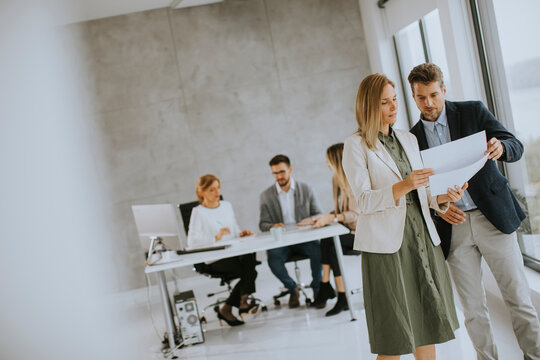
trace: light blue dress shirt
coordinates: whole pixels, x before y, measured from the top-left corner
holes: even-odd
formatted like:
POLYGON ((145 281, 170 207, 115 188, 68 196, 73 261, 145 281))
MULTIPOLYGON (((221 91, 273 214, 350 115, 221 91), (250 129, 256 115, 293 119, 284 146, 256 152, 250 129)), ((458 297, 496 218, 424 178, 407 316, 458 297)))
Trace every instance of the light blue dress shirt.
MULTIPOLYGON (((424 128, 427 141, 429 148, 444 144, 451 141, 450 131, 448 126, 448 122, 446 112, 446 106, 444 106, 441 114, 435 122, 427 121, 421 118, 424 128)), ((477 207, 466 189, 462 198, 462 199, 454 203, 460 210, 465 211, 476 209, 477 207)), ((456 185, 462 185, 461 183, 456 185)))

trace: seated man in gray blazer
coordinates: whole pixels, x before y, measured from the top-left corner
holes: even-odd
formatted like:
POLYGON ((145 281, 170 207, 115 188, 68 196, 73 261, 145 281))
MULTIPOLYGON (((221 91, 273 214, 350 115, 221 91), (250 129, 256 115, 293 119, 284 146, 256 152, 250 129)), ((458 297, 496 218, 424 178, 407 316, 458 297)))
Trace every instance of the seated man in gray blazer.
MULTIPOLYGON (((284 155, 276 155, 269 162, 276 183, 264 191, 260 197, 260 216, 259 227, 261 231, 268 231, 273 227, 285 227, 285 225, 301 223, 310 224, 314 221, 312 217, 321 214, 319 205, 311 187, 304 183, 296 181, 291 177, 292 169, 289 158, 284 155)), ((286 261, 292 252, 303 254, 310 258, 312 275, 311 287, 315 295, 318 291, 322 277, 321 257, 319 241, 315 240, 310 242, 268 250, 267 254, 269 266, 272 272, 283 284, 290 291, 289 308, 295 308, 299 306, 299 293, 298 286, 289 275, 285 266, 286 261)))

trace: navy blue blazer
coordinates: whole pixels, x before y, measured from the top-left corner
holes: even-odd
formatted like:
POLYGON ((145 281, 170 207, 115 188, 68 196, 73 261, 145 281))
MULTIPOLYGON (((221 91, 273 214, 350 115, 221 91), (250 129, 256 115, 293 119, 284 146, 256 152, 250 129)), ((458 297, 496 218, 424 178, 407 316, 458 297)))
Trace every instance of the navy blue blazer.
MULTIPOLYGON (((515 231, 525 217, 524 213, 508 185, 508 179, 501 174, 494 161, 488 160, 481 170, 469 180, 468 192, 479 209, 488 220, 499 230, 504 233, 509 234, 515 231)), ((494 137, 503 143, 505 152, 498 160, 509 162, 519 161, 524 151, 522 143, 499 122, 480 101, 453 102, 445 101, 451 140, 456 140, 478 132, 484 130, 486 131, 487 141, 494 137)), ((450 247, 452 226, 440 217, 432 216, 441 240, 442 251, 447 257, 450 247)), ((428 145, 422 121, 418 121, 410 131, 417 137, 420 150, 428 149, 428 145)))

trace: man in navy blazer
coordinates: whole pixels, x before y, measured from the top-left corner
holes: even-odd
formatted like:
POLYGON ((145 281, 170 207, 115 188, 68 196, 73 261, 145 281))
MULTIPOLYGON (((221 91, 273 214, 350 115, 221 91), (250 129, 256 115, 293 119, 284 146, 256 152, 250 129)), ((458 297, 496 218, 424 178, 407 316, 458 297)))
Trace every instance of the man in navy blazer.
POLYGON ((421 118, 410 131, 417 137, 421 151, 439 145, 486 130, 488 160, 481 170, 468 181, 469 186, 461 200, 451 206, 445 214, 434 212, 433 217, 442 242, 442 246, 464 311, 466 328, 480 359, 499 359, 494 341, 482 278, 481 257, 485 259, 497 282, 511 315, 515 335, 526 359, 540 359, 540 327, 537 314, 531 300, 529 287, 524 273, 523 260, 517 241, 516 231, 525 215, 508 185, 508 181, 497 168, 496 160, 511 162, 519 160, 523 153, 523 144, 499 122, 480 101, 453 102, 444 100, 446 91, 441 70, 434 64, 427 63, 416 66, 410 73, 408 78, 416 104, 421 113, 421 118))

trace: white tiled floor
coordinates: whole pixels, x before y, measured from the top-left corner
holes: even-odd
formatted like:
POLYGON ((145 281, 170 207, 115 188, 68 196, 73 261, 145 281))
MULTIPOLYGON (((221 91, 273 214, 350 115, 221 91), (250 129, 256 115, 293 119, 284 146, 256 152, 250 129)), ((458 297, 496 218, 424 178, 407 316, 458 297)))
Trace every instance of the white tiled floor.
MULTIPOLYGON (((292 310, 287 308, 285 299, 281 308, 276 308, 272 303, 272 295, 278 292, 279 283, 271 274, 266 263, 258 266, 257 295, 267 303, 268 313, 261 313, 256 317, 246 317, 246 325, 232 328, 225 324, 222 328, 212 310, 207 313, 206 338, 205 343, 186 347, 178 351, 179 358, 199 360, 206 359, 262 360, 269 359, 373 359, 377 356, 370 353, 365 317, 362 307, 361 295, 353 296, 354 305, 357 315, 357 321, 351 322, 348 311, 327 319, 323 314, 331 307, 333 299, 324 311, 303 307, 292 310)), ((130 321, 125 324, 122 336, 128 338, 136 347, 141 359, 162 359, 160 339, 157 332, 162 333, 165 328, 157 286, 151 286, 150 291, 150 312, 147 301, 147 289, 141 289, 121 294, 115 300, 125 302, 130 321)), ((511 360, 523 358, 519 349, 512 331, 508 314, 501 302, 494 298, 490 298, 490 307, 500 359, 511 360)), ((458 309, 458 314, 461 328, 457 330, 455 340, 437 346, 437 358, 442 360, 475 359, 475 354, 463 324, 463 316, 458 309)), ((212 301, 204 295, 219 288, 217 280, 198 276, 170 281, 170 291, 174 292, 176 285, 181 291, 194 289, 200 309, 212 301)), ((351 288, 360 287, 360 274, 359 257, 345 257, 351 288)), ((304 280, 310 279, 308 264, 305 260, 301 266, 304 280)), ((408 360, 415 359, 411 354, 401 358, 408 360)))

